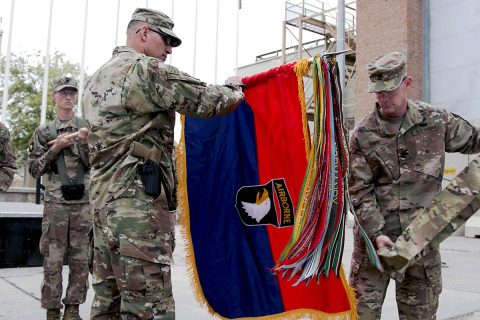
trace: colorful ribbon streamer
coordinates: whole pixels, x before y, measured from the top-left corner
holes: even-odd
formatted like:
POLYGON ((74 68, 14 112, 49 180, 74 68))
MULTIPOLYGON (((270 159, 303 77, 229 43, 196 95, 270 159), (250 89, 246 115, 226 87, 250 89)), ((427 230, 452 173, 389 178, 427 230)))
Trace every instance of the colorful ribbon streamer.
POLYGON ((303 281, 308 281, 323 274, 327 277, 331 269, 338 276, 342 260, 346 216, 349 202, 347 188, 348 161, 347 132, 343 125, 342 102, 342 94, 339 82, 338 65, 334 56, 328 56, 322 57, 317 55, 310 64, 298 63, 296 67, 297 76, 308 74, 308 69, 313 80, 314 100, 315 104, 313 144, 308 153, 308 164, 302 188, 297 207, 296 220, 291 239, 285 248, 274 270, 284 275, 292 277, 301 271, 301 275, 297 278, 296 285, 303 281))

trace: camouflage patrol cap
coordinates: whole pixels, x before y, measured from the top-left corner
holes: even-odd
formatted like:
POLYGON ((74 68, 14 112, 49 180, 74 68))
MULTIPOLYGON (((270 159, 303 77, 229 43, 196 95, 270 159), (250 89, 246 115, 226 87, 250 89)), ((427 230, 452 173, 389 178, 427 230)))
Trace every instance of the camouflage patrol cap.
POLYGON ((369 92, 392 91, 398 88, 406 76, 406 58, 401 52, 390 52, 375 58, 366 65, 366 68, 370 78, 369 85, 369 92))
POLYGON ((142 21, 150 24, 156 27, 159 32, 172 38, 171 47, 176 47, 181 44, 181 40, 173 31, 174 24, 172 20, 165 14, 159 11, 143 8, 137 8, 132 15, 131 20, 142 21))
POLYGON ((53 82, 53 92, 57 92, 66 88, 69 88, 74 89, 78 91, 78 86, 76 80, 71 77, 66 76, 64 77, 59 77, 54 79, 53 82))

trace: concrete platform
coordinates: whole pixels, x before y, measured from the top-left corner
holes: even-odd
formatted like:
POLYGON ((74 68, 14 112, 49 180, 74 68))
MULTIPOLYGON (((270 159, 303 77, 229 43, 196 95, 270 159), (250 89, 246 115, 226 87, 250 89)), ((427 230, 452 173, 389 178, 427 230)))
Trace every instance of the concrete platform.
POLYGON ((29 202, 0 202, 0 218, 43 218, 43 205, 33 203, 29 202))
MULTIPOLYGON (((443 291, 441 295, 438 319, 480 320, 480 239, 474 239, 462 237, 451 237, 442 243, 441 250, 444 264, 443 273, 443 291)), ((42 280, 42 267, 33 267, 31 268, 22 268, 0 269, 0 319, 10 320, 25 319, 44 319, 45 311, 40 308, 40 284, 42 280)), ((185 248, 177 227, 177 246, 174 254, 175 264, 172 271, 173 281, 173 287, 176 304, 176 319, 183 320, 202 320, 217 319, 208 314, 205 308, 199 305, 195 300, 189 285, 189 280, 185 266, 185 248)), ((398 319, 394 297, 394 284, 392 284, 388 291, 381 319, 394 320, 398 319)), ((352 230, 350 226, 347 230, 345 251, 343 261, 347 273, 349 269, 352 246, 352 230)), ((90 288, 86 303, 81 306, 81 314, 84 319, 89 319, 89 310, 93 297, 93 291, 90 288)), ((68 270, 64 267, 64 279, 68 274, 68 270)))

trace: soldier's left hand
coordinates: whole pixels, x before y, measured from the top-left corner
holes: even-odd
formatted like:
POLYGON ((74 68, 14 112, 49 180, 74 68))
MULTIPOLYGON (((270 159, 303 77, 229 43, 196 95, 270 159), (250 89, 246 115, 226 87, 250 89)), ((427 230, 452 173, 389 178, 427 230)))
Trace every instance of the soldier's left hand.
POLYGON ((89 132, 87 128, 84 127, 84 128, 79 129, 79 133, 78 137, 80 141, 81 144, 87 144, 88 142, 88 136, 89 132))

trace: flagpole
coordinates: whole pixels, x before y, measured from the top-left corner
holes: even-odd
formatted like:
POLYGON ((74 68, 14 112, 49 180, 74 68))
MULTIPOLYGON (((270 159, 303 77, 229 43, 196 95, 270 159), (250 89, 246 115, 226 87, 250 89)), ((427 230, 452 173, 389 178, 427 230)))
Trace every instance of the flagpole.
POLYGON ((239 13, 241 9, 241 0, 238 0, 237 17, 236 41, 235 60, 235 75, 238 75, 238 60, 239 42, 239 24, 240 15, 239 13))
POLYGON ((217 84, 217 76, 218 58, 218 40, 219 22, 219 0, 217 0, 217 5, 216 24, 216 28, 215 47, 215 60, 214 65, 215 63, 214 72, 214 84, 217 84))
POLYGON ((117 16, 116 23, 115 40, 115 47, 119 46, 118 45, 118 39, 119 23, 120 6, 120 0, 117 0, 117 16))
POLYGON ((86 39, 87 33, 88 11, 88 1, 90 0, 85 0, 85 4, 84 25, 83 35, 82 52, 81 60, 80 75, 80 81, 78 91, 78 103, 77 112, 78 116, 82 116, 82 109, 81 107, 83 91, 84 88, 85 74, 84 70, 85 66, 85 59, 86 39))
MULTIPOLYGON (((345 0, 338 0, 337 11, 337 44, 336 51, 339 52, 344 51, 345 47, 345 0)), ((337 56, 338 67, 339 69, 339 80, 342 91, 344 91, 345 83, 345 54, 341 54, 337 56)))
POLYGON ((194 39, 193 58, 193 66, 192 75, 195 76, 196 76, 196 56, 197 38, 197 34, 198 16, 198 0, 196 0, 195 3, 195 9, 194 28, 194 39))
POLYGON ((1 122, 4 123, 6 122, 7 114, 8 97, 9 83, 10 74, 11 54, 11 43, 13 26, 14 10, 14 6, 15 0, 11 0, 11 8, 8 40, 5 65, 4 78, 4 86, 2 103, 2 107, 1 122))
POLYGON ((49 52, 50 48, 51 30, 52 20, 53 4, 54 0, 50 0, 49 22, 48 23, 47 43, 45 55, 44 80, 43 81, 42 102, 41 109, 40 124, 42 125, 46 123, 46 119, 47 99, 48 89, 49 71, 50 61, 49 52))

